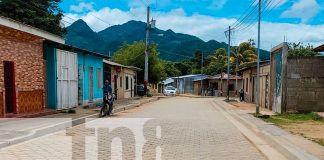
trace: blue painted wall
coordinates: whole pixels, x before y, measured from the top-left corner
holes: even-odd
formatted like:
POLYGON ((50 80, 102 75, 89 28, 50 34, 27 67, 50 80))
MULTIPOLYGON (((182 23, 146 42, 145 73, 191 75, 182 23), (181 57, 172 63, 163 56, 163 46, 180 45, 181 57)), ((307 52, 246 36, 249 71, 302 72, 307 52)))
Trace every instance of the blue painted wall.
POLYGON ((45 46, 44 50, 44 54, 46 61, 46 66, 47 84, 47 107, 52 109, 56 109, 57 103, 57 85, 56 76, 57 78, 56 71, 56 49, 45 46))
POLYGON ((89 100, 89 67, 92 67, 93 69, 93 96, 94 100, 98 100, 102 99, 102 95, 103 75, 103 58, 92 55, 86 55, 82 53, 78 53, 78 67, 82 67, 83 69, 83 86, 80 88, 83 88, 83 102, 88 102, 89 100), (98 85, 98 76, 100 76, 100 79, 101 83, 99 87, 98 85), (97 69, 100 69, 100 75, 97 75, 97 69))

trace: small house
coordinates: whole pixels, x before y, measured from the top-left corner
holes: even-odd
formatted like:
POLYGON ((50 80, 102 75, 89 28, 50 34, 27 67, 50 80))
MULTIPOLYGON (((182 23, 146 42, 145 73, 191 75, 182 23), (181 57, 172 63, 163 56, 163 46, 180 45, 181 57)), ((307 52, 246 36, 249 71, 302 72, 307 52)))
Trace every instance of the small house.
POLYGON ((223 73, 224 74, 219 74, 212 76, 206 76, 201 80, 200 78, 194 80, 194 94, 199 95, 201 95, 201 82, 203 86, 202 89, 202 91, 203 95, 214 96, 226 96, 227 94, 226 92, 228 87, 229 91, 229 95, 231 96, 235 96, 236 95, 236 91, 240 89, 241 87, 242 77, 229 74, 231 75, 228 76, 227 74, 223 73), (229 80, 229 84, 227 84, 227 77, 229 80))
POLYGON ((75 107, 79 105, 85 105, 102 101, 103 71, 103 58, 110 58, 105 55, 93 52, 68 45, 51 41, 45 41, 45 52, 47 83, 47 87, 48 107, 50 108, 59 110, 64 109, 75 107))
POLYGON ((132 66, 128 66, 122 65, 105 59, 103 60, 104 66, 104 80, 110 80, 112 89, 116 96, 117 100, 120 99, 131 98, 137 95, 136 91, 137 81, 138 83, 137 75, 137 71, 141 71, 142 69, 132 66))
POLYGON ((46 97, 46 67, 43 54, 43 44, 44 40, 49 40, 58 43, 63 43, 65 42, 63 38, 19 22, 0 16, 0 117, 16 117, 22 115, 40 113, 45 111, 47 98, 46 97))
MULTIPOLYGON (((239 70, 238 70, 242 75, 243 79, 241 83, 242 83, 242 88, 244 91, 244 101, 252 103, 256 103, 256 92, 257 72, 257 62, 249 62, 243 64, 239 66, 239 70)), ((260 64, 260 82, 259 105, 262 107, 270 109, 270 61, 261 61, 260 64)))

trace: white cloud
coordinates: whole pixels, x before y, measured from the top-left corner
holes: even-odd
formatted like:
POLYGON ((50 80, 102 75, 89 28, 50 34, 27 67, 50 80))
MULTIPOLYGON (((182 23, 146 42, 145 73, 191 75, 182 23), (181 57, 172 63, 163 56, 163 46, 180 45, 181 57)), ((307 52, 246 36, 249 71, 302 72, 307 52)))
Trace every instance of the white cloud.
POLYGON ((71 5, 70 7, 70 11, 79 13, 87 11, 92 11, 93 9, 93 4, 94 4, 93 2, 87 3, 82 2, 77 5, 71 5))
POLYGON ((299 0, 298 2, 294 3, 290 9, 286 11, 281 14, 281 17, 286 18, 300 18, 303 24, 304 23, 305 23, 310 19, 318 14, 320 10, 320 7, 316 1, 317 0, 299 0))
POLYGON ((223 8, 223 7, 227 2, 227 0, 214 0, 211 2, 210 9, 219 9, 223 8))
MULTIPOLYGON (((206 41, 214 39, 221 42, 228 42, 223 32, 237 19, 220 18, 198 14, 198 13, 188 16, 183 9, 179 8, 168 12, 153 12, 152 15, 157 21, 157 28, 164 30, 171 29, 176 32, 181 33, 189 34, 197 36, 206 41)), ((262 27, 261 38, 261 48, 269 50, 271 47, 281 43, 284 39, 285 35, 290 42, 300 42, 309 43, 312 45, 316 46, 324 42, 324 25, 314 25, 298 24, 280 23, 262 22, 261 29, 262 27)), ((97 11, 92 11, 84 15, 73 14, 69 13, 65 15, 70 17, 75 20, 82 19, 95 31, 99 31, 104 29, 111 25, 116 25, 125 23, 130 20, 135 20, 146 21, 146 12, 145 8, 133 8, 128 11, 122 11, 118 9, 111 9, 107 7, 97 11), (101 20, 97 19, 96 17, 100 18, 101 20)), ((251 38, 257 40, 257 29, 255 24, 250 30, 234 32, 233 39, 234 44, 236 45, 251 38)), ((70 18, 64 17, 63 21, 73 22, 70 18)))

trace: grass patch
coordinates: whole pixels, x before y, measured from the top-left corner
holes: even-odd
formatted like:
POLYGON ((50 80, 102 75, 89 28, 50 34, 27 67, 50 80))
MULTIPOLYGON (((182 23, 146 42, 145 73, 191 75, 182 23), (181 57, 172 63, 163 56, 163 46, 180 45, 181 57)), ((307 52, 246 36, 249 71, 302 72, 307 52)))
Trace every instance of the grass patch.
POLYGON ((323 146, 324 146, 324 139, 313 139, 313 141, 323 146))
POLYGON ((312 112, 310 113, 288 113, 275 115, 271 116, 268 118, 263 118, 264 121, 268 122, 273 123, 280 126, 285 125, 287 125, 291 123, 302 123, 308 121, 314 121, 323 122, 324 124, 324 118, 319 115, 316 113, 312 112))

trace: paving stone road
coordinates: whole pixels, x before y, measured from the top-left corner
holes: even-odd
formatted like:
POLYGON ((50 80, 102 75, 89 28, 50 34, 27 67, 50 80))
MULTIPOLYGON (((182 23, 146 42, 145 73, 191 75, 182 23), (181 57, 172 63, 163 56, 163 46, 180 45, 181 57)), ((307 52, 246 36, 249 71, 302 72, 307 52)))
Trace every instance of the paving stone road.
POLYGON ((55 160, 60 159, 121 159, 121 155, 125 159, 179 159, 183 160, 192 159, 257 159, 257 160, 266 158, 241 134, 239 130, 220 113, 211 103, 215 99, 201 98, 195 98, 175 97, 160 100, 152 103, 146 104, 138 108, 118 113, 114 117, 90 121, 84 125, 77 126, 72 128, 67 132, 63 131, 8 147, 0 150, 0 159, 51 159, 55 160), (94 130, 88 129, 97 125, 102 129, 94 130), (84 139, 82 135, 88 135, 83 146, 84 139), (99 125, 110 126, 106 129, 99 125), (115 135, 122 138, 113 139, 115 135))

